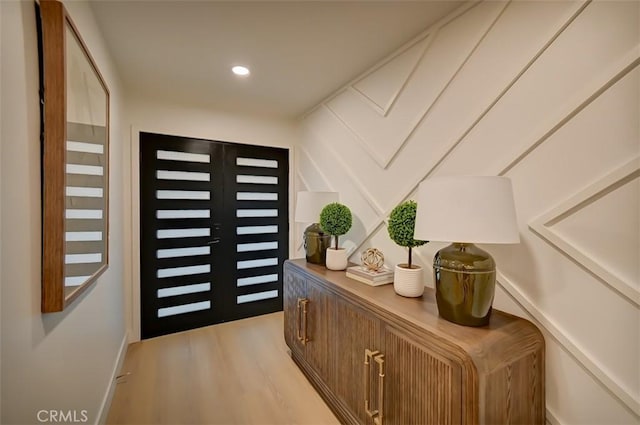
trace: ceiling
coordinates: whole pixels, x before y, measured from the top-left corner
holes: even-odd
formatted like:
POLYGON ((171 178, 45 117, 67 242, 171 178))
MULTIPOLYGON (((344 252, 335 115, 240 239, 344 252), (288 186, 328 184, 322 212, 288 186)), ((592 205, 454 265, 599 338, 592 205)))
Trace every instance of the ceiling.
POLYGON ((293 118, 299 116, 420 33, 439 19, 464 3, 460 1, 361 1, 210 1, 160 0, 134 1, 98 0, 90 3, 128 93, 162 101, 217 109, 236 113, 265 115, 282 118, 293 118), (232 75, 230 68, 237 63, 251 68, 251 75, 243 78, 232 75))

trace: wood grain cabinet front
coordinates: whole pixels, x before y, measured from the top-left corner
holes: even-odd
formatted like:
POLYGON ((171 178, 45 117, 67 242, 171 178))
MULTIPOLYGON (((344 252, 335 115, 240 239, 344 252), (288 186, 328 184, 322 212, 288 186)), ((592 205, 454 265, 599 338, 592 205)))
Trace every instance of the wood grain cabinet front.
POLYGON ((283 300, 284 308, 285 341, 292 351, 303 358, 320 376, 328 376, 330 360, 333 352, 327 348, 330 347, 329 334, 332 296, 310 277, 296 274, 286 274, 284 278, 284 291, 286 295, 283 300))
POLYGON ((461 369, 459 362, 454 358, 449 358, 447 352, 437 352, 429 342, 421 341, 391 326, 386 326, 384 330, 385 379, 383 419, 386 424, 456 424, 461 423, 462 390, 461 369))
POLYGON ((545 420, 544 387, 544 341, 538 329, 528 321, 496 310, 489 325, 481 328, 463 327, 438 318, 433 291, 427 290, 422 298, 412 299, 396 296, 391 285, 372 287, 347 278, 343 272, 328 271, 324 267, 308 264, 303 260, 287 260, 284 267, 285 340, 291 350, 292 357, 342 423, 376 425, 433 424, 543 424, 545 420))
MULTIPOLYGON (((367 423, 371 420, 365 408, 365 400, 372 401, 375 393, 377 378, 376 368, 372 366, 365 369, 364 365, 366 351, 379 353, 381 346, 381 322, 365 310, 344 299, 338 298, 335 303, 334 320, 335 326, 332 331, 335 354, 335 394, 339 400, 346 408, 350 417, 350 422, 367 423), (369 383, 368 392, 365 383, 369 383)), ((369 362, 375 362, 371 358, 369 362)))

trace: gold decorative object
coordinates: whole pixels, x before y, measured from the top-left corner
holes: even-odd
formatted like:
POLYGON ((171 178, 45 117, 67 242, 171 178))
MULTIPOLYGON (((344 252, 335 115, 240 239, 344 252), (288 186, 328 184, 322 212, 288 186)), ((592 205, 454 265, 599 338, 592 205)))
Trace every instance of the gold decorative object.
POLYGON ((379 250, 375 248, 370 248, 362 253, 361 258, 362 264, 369 270, 373 271, 377 271, 384 266, 384 257, 383 253, 379 250))

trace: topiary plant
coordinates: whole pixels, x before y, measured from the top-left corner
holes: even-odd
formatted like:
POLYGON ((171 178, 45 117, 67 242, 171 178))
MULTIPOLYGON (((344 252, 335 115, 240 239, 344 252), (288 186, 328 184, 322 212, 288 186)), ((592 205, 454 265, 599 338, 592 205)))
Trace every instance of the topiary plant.
POLYGON ((333 202, 325 206, 321 212, 320 217, 320 225, 323 231, 335 237, 335 249, 338 249, 338 237, 348 232, 352 225, 352 215, 350 209, 344 205, 336 202, 333 202))
POLYGON ((388 232, 391 239, 397 244, 404 247, 408 247, 408 268, 412 267, 412 248, 425 245, 429 241, 418 240, 414 239, 415 221, 416 217, 417 203, 411 199, 400 204, 393 209, 389 217, 388 226, 388 232))

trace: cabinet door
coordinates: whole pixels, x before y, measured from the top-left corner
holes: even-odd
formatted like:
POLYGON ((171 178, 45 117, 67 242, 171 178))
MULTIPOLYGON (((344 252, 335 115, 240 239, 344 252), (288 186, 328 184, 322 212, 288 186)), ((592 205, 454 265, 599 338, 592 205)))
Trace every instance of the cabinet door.
MULTIPOLYGON (((347 301, 337 298, 335 302, 335 322, 332 327, 335 333, 335 345, 334 354, 336 358, 333 378, 335 385, 334 391, 343 404, 360 423, 367 424, 372 424, 373 420, 368 416, 365 410, 365 369, 364 364, 365 350, 381 350, 381 329, 379 320, 369 313, 347 301)), ((375 367, 372 363, 369 376, 371 385, 368 399, 373 400, 377 391, 375 383, 377 373, 374 374, 375 367)))
POLYGON ((417 424, 456 424, 461 422, 461 364, 438 353, 423 342, 419 342, 387 325, 384 330, 385 379, 384 394, 384 425, 417 424))
POLYGON ((284 315, 284 332, 285 340, 290 349, 300 355, 304 354, 304 346, 298 337, 303 332, 302 325, 302 308, 300 300, 306 299, 306 281, 304 277, 290 271, 286 271, 284 278, 284 295, 283 303, 284 315))
POLYGON ((309 364, 323 379, 328 384, 327 380, 329 371, 330 358, 334 351, 329 338, 329 323, 332 312, 331 303, 334 297, 319 285, 310 279, 306 281, 307 287, 307 296, 308 302, 306 308, 306 316, 303 316, 302 328, 307 340, 305 348, 305 359, 309 364))

